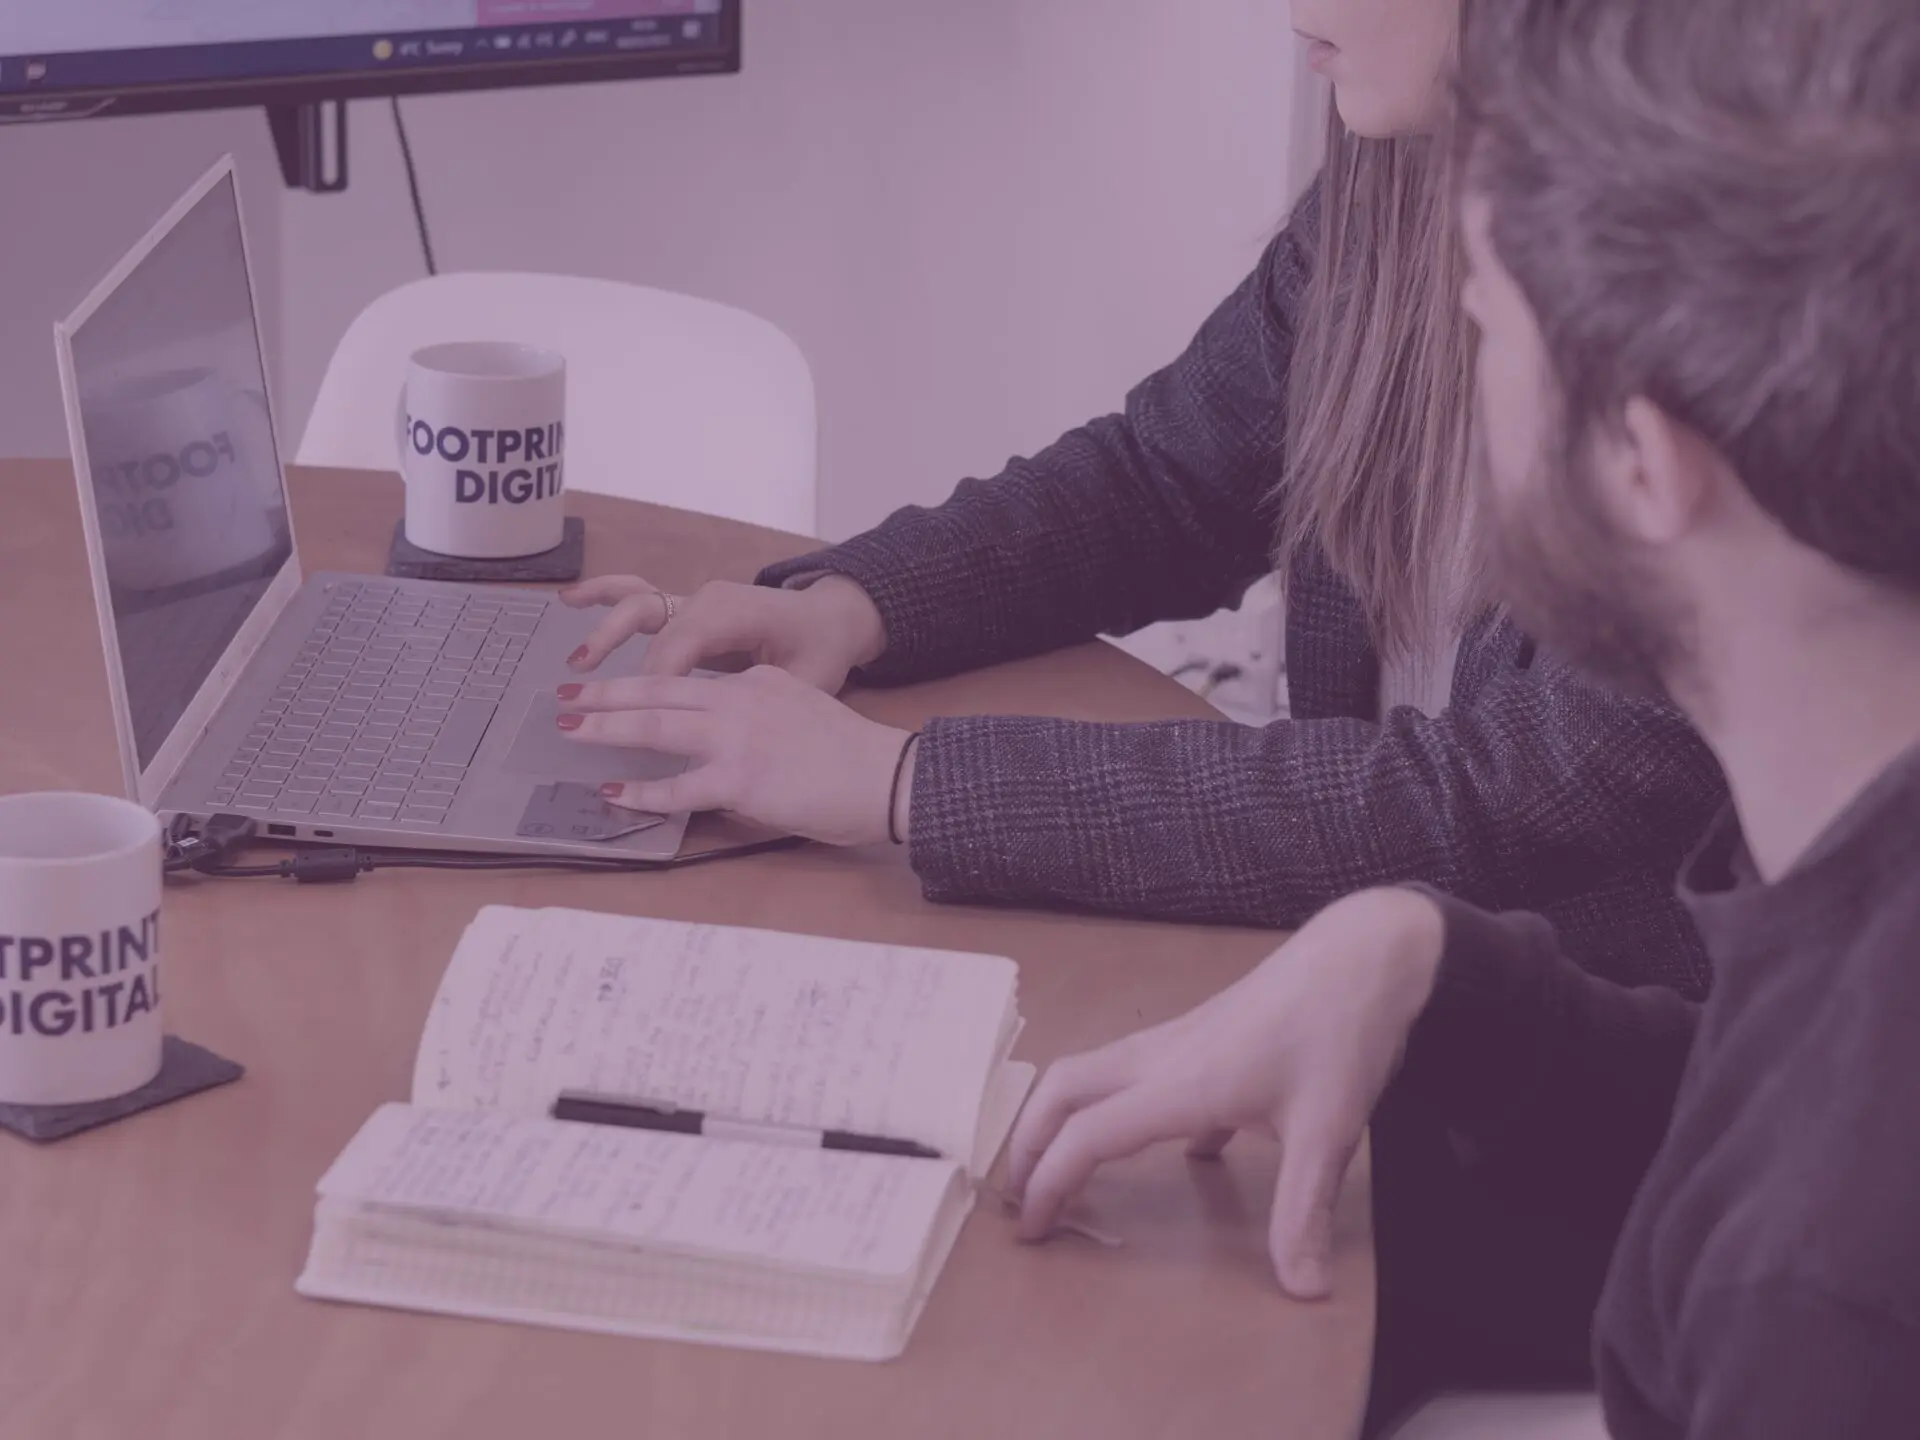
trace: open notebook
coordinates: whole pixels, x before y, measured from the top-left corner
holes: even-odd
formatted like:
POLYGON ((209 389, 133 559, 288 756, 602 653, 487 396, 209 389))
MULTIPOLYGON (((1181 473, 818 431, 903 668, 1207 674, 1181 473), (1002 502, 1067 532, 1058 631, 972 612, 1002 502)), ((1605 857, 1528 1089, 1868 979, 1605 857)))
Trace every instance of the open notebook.
POLYGON ((572 911, 483 908, 456 947, 422 1034, 410 1103, 382 1106, 319 1181, 313 1246, 296 1288, 308 1296, 522 1322, 865 1359, 900 1353, 1035 1074, 1007 1058, 1019 1030, 1016 965, 1007 959, 572 911), (920 1141, 946 1158, 926 1160, 553 1121, 547 1113, 563 1089, 644 1098, 727 1117, 920 1141))

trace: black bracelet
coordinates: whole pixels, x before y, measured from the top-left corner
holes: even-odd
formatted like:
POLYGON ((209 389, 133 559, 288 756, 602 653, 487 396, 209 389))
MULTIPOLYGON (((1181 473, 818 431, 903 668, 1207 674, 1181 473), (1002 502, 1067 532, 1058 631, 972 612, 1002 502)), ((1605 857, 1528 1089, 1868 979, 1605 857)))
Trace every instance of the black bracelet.
POLYGON ((905 843, 898 831, 896 820, 900 783, 905 770, 907 758, 921 734, 917 731, 910 734, 902 746, 896 762, 888 797, 887 824, 889 838, 893 844, 898 845, 905 843))

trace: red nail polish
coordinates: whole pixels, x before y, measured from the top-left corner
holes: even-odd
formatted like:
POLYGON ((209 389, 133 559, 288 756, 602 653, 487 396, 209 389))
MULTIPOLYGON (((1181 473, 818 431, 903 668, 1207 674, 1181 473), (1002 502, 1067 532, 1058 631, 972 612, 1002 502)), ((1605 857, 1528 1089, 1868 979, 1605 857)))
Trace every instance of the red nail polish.
POLYGON ((609 799, 618 799, 626 789, 623 782, 608 782, 600 785, 599 792, 602 797, 609 799))
POLYGON ((556 695, 559 700, 564 701, 577 700, 582 693, 583 685, 576 683, 569 683, 558 686, 556 690, 556 695))
POLYGON ((563 713, 558 716, 556 722, 558 728, 564 731, 573 731, 580 728, 584 720, 585 716, 575 713, 563 713))
POLYGON ((583 644, 574 650, 567 658, 568 663, 578 663, 588 658, 589 652, 587 646, 583 644))

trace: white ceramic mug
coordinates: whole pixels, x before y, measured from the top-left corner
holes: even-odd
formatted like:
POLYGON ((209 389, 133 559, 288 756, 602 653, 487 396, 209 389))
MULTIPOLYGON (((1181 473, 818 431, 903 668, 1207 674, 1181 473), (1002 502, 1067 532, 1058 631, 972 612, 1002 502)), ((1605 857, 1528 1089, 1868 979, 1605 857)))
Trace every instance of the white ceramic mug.
POLYGON ((564 530, 565 363, 559 353, 510 342, 454 342, 427 347, 412 355, 401 403, 398 441, 406 492, 405 532, 408 542, 430 552, 470 558, 509 558, 541 553, 560 545, 564 530))
POLYGON ((88 394, 85 410, 88 459, 99 511, 109 575, 118 590, 151 591, 191 582, 252 561, 272 550, 278 542, 270 511, 279 496, 262 398, 239 391, 214 370, 178 369, 118 383, 88 394))
POLYGON ((40 792, 0 797, 0 1102, 31 1105, 76 1104, 122 1095, 154 1080, 162 1061, 160 918, 163 854, 157 817, 137 804, 111 796, 65 792, 40 792))

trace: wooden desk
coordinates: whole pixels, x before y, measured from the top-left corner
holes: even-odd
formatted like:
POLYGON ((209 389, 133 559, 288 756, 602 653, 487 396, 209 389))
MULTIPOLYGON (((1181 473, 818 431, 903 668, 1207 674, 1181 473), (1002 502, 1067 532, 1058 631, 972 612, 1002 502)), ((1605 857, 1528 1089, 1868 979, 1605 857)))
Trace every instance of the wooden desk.
MULTIPOLYGON (((1359 1195, 1352 1195, 1336 1299, 1316 1307, 1291 1304, 1278 1293, 1264 1250, 1274 1154, 1243 1138, 1221 1166, 1190 1166, 1173 1147, 1112 1168, 1089 1191, 1091 1219, 1126 1239, 1119 1252, 1070 1241, 1025 1249, 999 1213, 976 1212, 903 1359, 884 1367, 810 1361, 320 1304, 292 1293, 310 1235, 313 1182, 377 1102, 404 1097, 425 1009, 460 930, 480 903, 559 904, 1009 954, 1021 963, 1026 1057, 1042 1062, 1180 1012, 1239 976, 1271 947, 1272 935, 926 904, 900 852, 798 851, 647 877, 378 873, 342 890, 272 881, 206 882, 170 889, 166 906, 168 1027, 247 1064, 242 1083, 42 1150, 0 1133, 0 1434, 11 1440, 266 1440, 270 1437, 850 1437, 1167 1436, 1167 1440, 1347 1436, 1357 1417, 1369 1348, 1373 1282, 1359 1195)), ((0 462, 0 791, 119 785, 72 483, 65 465, 0 462)), ((862 709, 905 722, 942 713, 1009 711, 1130 720, 1211 713, 1196 697, 1112 647, 1095 645, 938 684, 857 698, 862 709)), ((589 522, 589 571, 634 570, 681 589, 710 577, 744 577, 802 542, 734 524, 597 497, 576 497, 589 522)), ((391 477, 334 471, 296 476, 296 521, 308 568, 378 571, 400 497, 391 477)))

